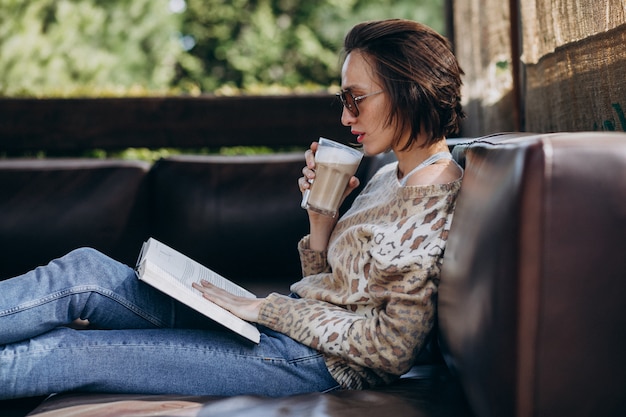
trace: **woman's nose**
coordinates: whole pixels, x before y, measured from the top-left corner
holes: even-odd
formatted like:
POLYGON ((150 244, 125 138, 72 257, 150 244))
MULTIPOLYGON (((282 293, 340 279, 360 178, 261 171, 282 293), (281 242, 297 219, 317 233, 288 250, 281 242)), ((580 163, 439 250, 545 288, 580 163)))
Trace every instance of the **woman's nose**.
POLYGON ((356 117, 349 111, 343 105, 342 109, 341 120, 342 125, 347 126, 354 124, 356 117))

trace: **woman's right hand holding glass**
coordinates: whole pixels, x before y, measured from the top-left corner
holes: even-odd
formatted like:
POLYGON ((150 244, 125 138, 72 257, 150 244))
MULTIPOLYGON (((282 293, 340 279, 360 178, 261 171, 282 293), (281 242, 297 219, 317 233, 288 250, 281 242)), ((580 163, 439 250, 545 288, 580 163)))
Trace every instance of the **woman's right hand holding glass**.
MULTIPOLYGON (((310 249, 323 251, 327 249, 329 239, 338 219, 337 217, 330 217, 311 210, 307 210, 309 218, 310 228, 310 249)), ((315 153, 318 147, 318 142, 313 142, 310 147, 305 153, 305 158, 306 166, 302 169, 303 177, 299 177, 298 184, 301 192, 304 193, 309 190, 315 178, 315 153)), ((353 176, 350 180, 344 193, 343 200, 351 192, 358 187, 360 183, 357 177, 353 176)))

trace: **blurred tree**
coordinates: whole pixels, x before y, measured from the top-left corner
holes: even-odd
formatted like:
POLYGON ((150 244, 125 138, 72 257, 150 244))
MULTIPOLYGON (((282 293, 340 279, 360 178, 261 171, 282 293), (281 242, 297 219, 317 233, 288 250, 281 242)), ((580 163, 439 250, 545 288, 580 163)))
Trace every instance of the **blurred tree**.
POLYGON ((169 12, 167 0, 121 0, 109 1, 87 0, 0 0, 0 95, 45 95, 84 94, 93 95, 100 91, 105 91, 109 94, 128 91, 137 85, 142 90, 168 90, 175 73, 175 64, 184 52, 176 36, 179 25, 179 16, 169 12))
POLYGON ((230 90, 267 93, 269 86, 277 86, 282 91, 303 87, 309 90, 327 88, 339 80, 338 54, 346 31, 358 21, 391 17, 402 17, 421 21, 443 31, 443 0, 112 0, 0 0, 0 95, 71 96, 126 95, 185 92, 208 93, 230 90))
POLYGON ((444 30, 442 0, 322 0, 314 2, 307 2, 296 0, 187 0, 183 16, 182 31, 189 42, 189 53, 198 60, 181 62, 176 83, 186 89, 194 87, 202 91, 212 91, 227 84, 237 88, 250 89, 257 85, 280 85, 292 88, 309 84, 325 87, 339 80, 338 54, 346 31, 355 23, 365 20, 396 17, 418 20, 428 24, 440 32, 444 30))

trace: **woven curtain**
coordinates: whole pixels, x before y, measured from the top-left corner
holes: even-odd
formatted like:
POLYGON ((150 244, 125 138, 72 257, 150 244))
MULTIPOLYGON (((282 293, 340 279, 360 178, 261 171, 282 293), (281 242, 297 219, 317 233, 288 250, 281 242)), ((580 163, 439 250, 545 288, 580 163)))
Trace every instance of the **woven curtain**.
POLYGON ((517 82, 521 91, 522 130, 536 132, 608 130, 626 131, 626 0, 518 0, 519 9, 512 13, 508 6, 514 2, 498 0, 453 0, 455 51, 465 73, 463 95, 468 117, 463 126, 463 135, 476 136, 515 129, 513 86, 517 82), (511 57, 511 27, 519 26, 520 50, 521 56, 511 57), (521 65, 520 78, 513 81, 513 65, 521 65), (519 25, 511 20, 511 16, 519 16, 519 25))
POLYGON ((463 102, 468 118, 464 121, 462 135, 467 136, 478 136, 501 131, 512 131, 514 124, 512 89, 513 84, 512 77, 510 31, 510 16, 508 2, 501 0, 457 0, 453 2, 455 35, 455 52, 460 64, 465 72, 463 91, 463 102))
POLYGON ((626 131, 626 31, 626 0, 521 0, 522 56, 526 71, 524 95, 526 130, 538 132, 599 130, 613 130, 626 131))

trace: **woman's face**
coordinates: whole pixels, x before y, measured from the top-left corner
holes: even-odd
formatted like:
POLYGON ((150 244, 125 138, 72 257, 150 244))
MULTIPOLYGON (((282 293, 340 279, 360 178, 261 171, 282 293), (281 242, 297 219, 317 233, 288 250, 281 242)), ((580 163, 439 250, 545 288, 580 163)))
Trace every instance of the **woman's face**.
MULTIPOLYGON (((355 116, 344 107, 342 111, 341 121, 343 125, 351 127, 351 133, 357 136, 357 141, 361 144, 366 155, 376 155, 392 149, 393 140, 395 136, 395 127, 386 125, 387 118, 390 106, 387 94, 384 90, 383 93, 373 95, 358 101, 359 115, 355 116)), ((377 92, 383 90, 383 86, 362 53, 358 51, 353 51, 347 56, 342 69, 342 89, 347 90, 355 97, 377 92)))

